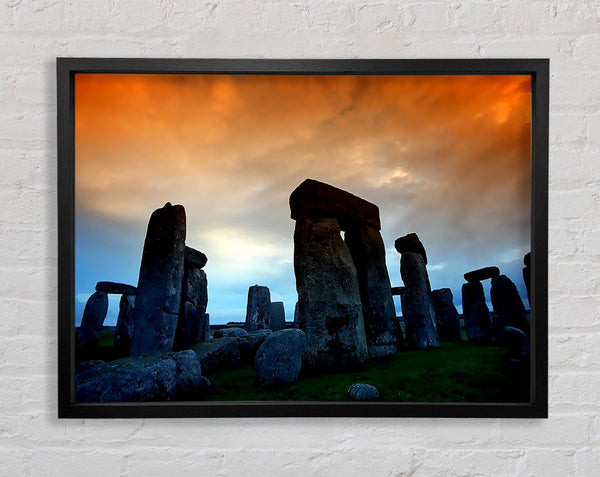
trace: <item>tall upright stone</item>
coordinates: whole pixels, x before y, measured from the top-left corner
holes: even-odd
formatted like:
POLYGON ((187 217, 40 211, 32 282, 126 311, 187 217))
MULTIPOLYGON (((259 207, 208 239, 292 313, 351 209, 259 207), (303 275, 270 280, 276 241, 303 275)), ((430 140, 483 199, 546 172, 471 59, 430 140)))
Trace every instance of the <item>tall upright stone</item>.
POLYGON ((283 302, 271 302, 270 305, 270 329, 275 332, 285 329, 286 325, 285 320, 285 311, 283 302))
POLYGON ((122 356, 129 356, 130 352, 131 342, 133 334, 134 322, 133 312, 135 307, 135 295, 129 295, 123 294, 120 299, 119 310, 115 332, 114 345, 119 351, 122 356))
POLYGON ((474 281, 463 284, 462 289, 463 311, 463 316, 466 334, 469 342, 479 343, 482 342, 488 342, 491 338, 491 319, 489 309, 486 303, 483 287, 480 281, 474 281))
POLYGON ((106 292, 102 291, 97 291, 89 297, 85 307, 80 327, 79 328, 77 338, 77 345, 79 357, 84 357, 98 347, 100 339, 100 334, 108 309, 108 297, 106 292))
POLYGON ((245 325, 246 331, 251 332, 264 329, 270 329, 270 305, 271 305, 269 288, 265 286, 254 285, 254 286, 249 287, 245 325))
POLYGON ((304 358, 307 366, 323 368, 341 368, 364 362, 369 357, 365 333, 361 299, 356 271, 349 248, 340 235, 341 230, 337 218, 323 217, 304 214, 297 216, 294 237, 294 266, 298 296, 298 319, 299 329, 305 333, 307 341, 307 350, 304 358))
POLYGON ((184 272, 184 261, 186 226, 185 210, 183 206, 167 204, 162 208, 154 211, 149 222, 142 257, 134 313, 134 329, 131 347, 131 356, 135 356, 172 351, 181 303, 182 284, 184 272))
POLYGON ((498 318, 499 322, 497 329, 501 331, 505 326, 508 326, 519 329, 529 336, 530 328, 526 318, 525 309, 522 301, 515 284, 505 275, 500 275, 492 279, 491 298, 493 309, 498 318))
POLYGON ((363 316, 368 349, 370 358, 376 358, 395 354, 398 350, 404 348, 404 343, 400 327, 395 315, 395 306, 393 301, 391 285, 385 260, 385 248, 380 232, 372 226, 363 224, 356 224, 347 228, 345 235, 345 241, 349 248, 356 269, 363 311, 363 316))
POLYGON ((524 264, 525 266, 522 271, 523 275, 523 279, 526 287, 527 295, 531 308, 530 286, 531 278, 531 251, 524 256, 524 264))
POLYGON ((206 273, 193 262, 185 260, 182 288, 181 304, 175 340, 174 349, 177 351, 187 349, 199 342, 204 340, 203 328, 208 300, 208 289, 206 273))
POLYGON ((431 296, 436 318, 437 330, 442 341, 461 341, 461 336, 460 322, 458 312, 453 302, 453 296, 450 288, 443 288, 441 289, 432 290, 431 296))
POLYGON ((439 347, 439 335, 437 330, 435 313, 431 299, 431 288, 426 267, 427 260, 425 250, 417 235, 413 233, 398 238, 395 243, 396 250, 401 254, 400 272, 405 288, 405 292, 402 296, 403 316, 405 321, 407 345, 409 349, 429 349, 439 347))

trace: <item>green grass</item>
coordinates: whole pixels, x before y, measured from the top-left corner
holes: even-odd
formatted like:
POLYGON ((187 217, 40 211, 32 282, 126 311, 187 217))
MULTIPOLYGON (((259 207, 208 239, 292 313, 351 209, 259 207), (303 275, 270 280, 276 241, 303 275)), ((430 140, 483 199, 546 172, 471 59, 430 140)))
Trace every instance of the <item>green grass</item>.
POLYGON ((346 392, 349 385, 355 382, 365 382, 378 387, 383 401, 414 402, 518 402, 527 401, 528 379, 523 369, 505 359, 505 349, 499 347, 470 345, 466 343, 443 343, 439 350, 403 352, 389 359, 369 363, 357 370, 306 376, 302 376, 297 383, 263 389, 254 384, 254 370, 252 364, 207 375, 214 386, 214 392, 206 399, 218 401, 294 400, 299 401, 342 401, 347 399, 346 392))

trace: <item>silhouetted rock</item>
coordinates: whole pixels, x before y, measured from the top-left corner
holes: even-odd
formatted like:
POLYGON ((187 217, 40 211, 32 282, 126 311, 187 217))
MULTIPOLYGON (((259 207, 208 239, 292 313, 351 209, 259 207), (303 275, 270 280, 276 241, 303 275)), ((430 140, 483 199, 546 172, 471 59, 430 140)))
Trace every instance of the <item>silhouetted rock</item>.
POLYGON ((427 262, 427 257, 425 249, 422 243, 418 237, 416 233, 411 233, 399 238, 395 240, 395 247, 398 253, 402 254, 406 252, 414 252, 421 255, 426 266, 427 262))
POLYGON ((100 334, 108 309, 108 297, 106 292, 102 291, 97 291, 90 296, 86 304, 77 337, 77 346, 79 356, 84 358, 98 347, 100 338, 100 334))
POLYGON ((427 349, 439 347, 439 337, 436 325, 436 319, 431 297, 431 289, 425 262, 422 254, 414 251, 404 251, 401 256, 400 272, 406 289, 405 293, 401 298, 403 317, 406 324, 406 341, 408 349, 427 349))
POLYGON ((269 329, 270 321, 270 290, 265 286, 254 285, 254 286, 249 287, 248 296, 245 329, 250 332, 262 329, 269 329))
POLYGON ((341 237, 337 218, 313 217, 306 215, 297 217, 294 235, 294 265, 298 295, 298 321, 299 329, 305 332, 307 341, 306 365, 320 368, 343 367, 364 362, 368 357, 361 301, 356 270, 348 247, 341 237))
POLYGON ((205 313, 208 301, 207 280, 205 272, 199 268, 186 261, 184 269, 184 275, 182 287, 181 304, 174 346, 176 350, 188 349, 195 344, 206 339, 205 334, 206 320, 205 313))
POLYGON ((350 250, 353 262, 356 268, 363 313, 364 325, 370 359, 396 354, 399 348, 404 348, 404 341, 395 314, 395 307, 392 296, 391 286, 385 259, 385 247, 379 231, 372 227, 365 225, 348 226, 345 236, 345 241, 350 250))
POLYGON ((134 314, 134 331, 131 347, 131 355, 136 356, 173 350, 173 346, 181 303, 181 295, 184 270, 184 255, 186 228, 185 210, 183 206, 167 203, 163 208, 155 210, 150 218, 144 245, 137 290, 134 314))
POLYGON ((302 215, 334 217, 338 219, 338 223, 345 229, 347 221, 354 223, 359 222, 381 230, 379 215, 379 210, 377 206, 348 192, 325 183, 310 179, 306 179, 291 193, 289 201, 292 219, 296 220, 302 215))
POLYGON ((436 317, 436 323, 439 336, 441 341, 461 341, 461 336, 460 321, 458 312, 453 302, 453 296, 450 288, 443 288, 441 289, 433 290, 431 294, 432 301, 436 317))
POLYGON ((380 399, 380 392, 376 387, 369 384, 363 383, 353 383, 347 390, 347 395, 351 400, 356 401, 375 401, 380 399))
POLYGON ((500 274, 498 267, 490 266, 491 267, 486 267, 468 272, 464 274, 464 277, 467 282, 475 282, 496 277, 500 274))
POLYGON ((283 302, 272 302, 270 305, 270 329, 275 332, 285 329, 285 313, 284 306, 283 302))
POLYGON ((499 343, 503 346, 507 347, 508 355, 509 358, 522 360, 530 357, 531 352, 529 340, 526 334, 519 329, 509 326, 505 326, 500 335, 499 343))
POLYGON ((256 353, 262 344, 266 339, 269 336, 274 333, 270 329, 260 330, 249 333, 245 336, 237 337, 241 355, 241 360, 246 363, 252 362, 253 364, 256 353))
POLYGON ((96 284, 95 291, 102 291, 108 294, 133 295, 135 295, 137 290, 136 287, 126 284, 107 281, 101 281, 96 284))
POLYGON ((396 287, 392 287, 391 289, 393 297, 394 296, 401 296, 405 294, 406 290, 407 289, 403 286, 400 286, 396 287))
POLYGON ((184 253, 184 259, 187 264, 192 268, 202 269, 206 264, 208 260, 205 254, 197 250, 187 246, 185 246, 184 253))
POLYGON ((531 251, 524 256, 524 262, 525 266, 522 271, 523 275, 523 278, 526 288, 528 300, 531 306, 530 286, 531 278, 531 251))
POLYGON ((248 332, 241 328, 233 327, 231 328, 224 328, 214 331, 213 338, 231 337, 238 338, 248 337, 248 332))
POLYGON ((114 345, 123 356, 129 356, 130 352, 131 341, 133 334, 134 320, 133 315, 135 304, 135 295, 124 295, 121 296, 119 307, 119 312, 116 325, 114 339, 114 345))
POLYGON ((465 329, 469 342, 479 343, 480 342, 488 342, 491 338, 491 322, 490 313, 485 300, 483 285, 478 281, 465 283, 462 287, 463 315, 465 329))
POLYGON ((531 252, 529 252, 524 255, 524 265, 528 267, 531 266, 531 252))
POLYGON ((232 337, 224 337, 201 342, 195 345, 191 348, 197 355, 200 360, 204 373, 206 374, 216 370, 230 368, 240 364, 240 348, 237 339, 232 337))
POLYGON ((529 336, 529 325, 526 318, 525 309, 515 284, 505 275, 500 275, 492 279, 491 296, 492 305, 495 313, 498 315, 499 322, 501 327, 507 326, 519 329, 529 336))
POLYGON ((286 384, 296 381, 300 372, 302 363, 302 355, 306 348, 306 340, 305 335, 302 331, 295 329, 289 329, 276 332, 267 337, 257 352, 255 359, 255 369, 256 379, 259 385, 264 386, 269 386, 275 384, 286 384))
POLYGON ((167 353, 141 357, 119 359, 91 367, 75 376, 75 398, 77 402, 132 402, 165 401, 186 398, 194 398, 206 391, 210 383, 203 377, 200 362, 192 351, 188 350, 177 353, 167 353))

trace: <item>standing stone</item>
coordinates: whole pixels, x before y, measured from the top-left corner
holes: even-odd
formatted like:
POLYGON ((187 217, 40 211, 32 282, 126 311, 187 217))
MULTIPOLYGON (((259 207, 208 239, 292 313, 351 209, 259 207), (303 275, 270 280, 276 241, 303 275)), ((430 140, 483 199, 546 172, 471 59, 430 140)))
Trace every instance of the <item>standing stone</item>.
POLYGON ((530 288, 531 274, 531 265, 530 267, 531 259, 531 251, 524 256, 524 263, 525 267, 523 269, 523 279, 526 287, 528 300, 531 306, 530 288))
POLYGON ((356 270, 348 247, 341 237, 339 222, 334 218, 303 215, 297 217, 294 235, 294 266, 298 296, 298 319, 299 329, 306 333, 307 347, 305 362, 308 366, 321 368, 344 367, 364 362, 368 357, 368 352, 365 334, 361 301, 356 270))
POLYGON ((515 284, 505 275, 501 275, 492 279, 491 298, 493 308, 498 317, 499 323, 498 327, 500 330, 506 326, 519 329, 529 336, 530 329, 526 317, 524 306, 515 284))
POLYGON ((208 287, 206 273, 202 270, 186 260, 184 270, 184 274, 181 299, 181 305, 178 322, 175 340, 174 349, 179 350, 187 349, 204 339, 203 330, 203 326, 205 319, 205 314, 208 301, 208 287))
POLYGON ((302 331, 295 329, 289 329, 276 332, 267 337, 258 350, 255 357, 255 369, 256 379, 259 385, 266 387, 276 384, 287 384, 296 381, 301 370, 303 353, 306 347, 306 340, 305 335, 302 331))
POLYGON ((135 306, 135 295, 127 295, 123 294, 120 299, 119 310, 115 332, 114 345, 123 356, 129 356, 130 352, 131 341, 133 334, 134 322, 133 313, 135 306))
POLYGON ((272 302, 270 305, 270 329, 275 332, 285 329, 285 313, 284 306, 283 302, 272 302))
POLYGON ((201 322, 200 327, 199 335, 200 341, 205 341, 210 339, 210 317, 209 313, 205 313, 204 318, 201 322))
POLYGON ((403 339, 400 328, 395 315, 395 307, 392 296, 391 286, 385 259, 385 249, 382 237, 378 230, 368 225, 358 225, 347 228, 345 236, 345 241, 349 248, 356 268, 361 299, 365 331, 370 359, 396 354, 399 348, 403 348, 403 339))
POLYGON ((268 287, 264 286, 255 285, 250 287, 249 286, 245 327, 246 331, 251 332, 263 329, 269 329, 270 325, 270 292, 268 287))
POLYGON ((185 210, 183 206, 167 204, 162 208, 154 211, 149 222, 142 257, 134 313, 134 330, 131 349, 132 356, 172 351, 181 304, 182 283, 184 272, 184 258, 186 227, 185 210))
POLYGON ((499 335, 499 344, 507 347, 508 357, 512 359, 518 359, 522 360, 530 357, 531 351, 529 340, 523 331, 514 327, 506 326, 499 335))
POLYGON ((295 303, 294 312, 294 328, 298 328, 298 302, 295 303))
POLYGON ((108 309, 108 297, 106 292, 101 291, 97 291, 90 296, 85 306, 81 324, 78 332, 77 341, 78 352, 83 357, 98 347, 100 339, 100 334, 108 309))
POLYGON ((450 288, 444 288, 433 290, 431 296, 436 318, 436 324, 441 341, 461 341, 461 336, 460 321, 458 312, 453 302, 453 296, 450 288))
POLYGON ((489 341, 491 337, 491 321, 489 309, 486 303, 484 294, 483 285, 477 281, 462 284, 463 316, 465 329, 469 342, 479 343, 489 341))
POLYGON ((401 254, 400 272, 405 288, 405 292, 401 299, 403 315, 406 328, 406 338, 408 349, 427 349, 439 347, 439 337, 436 325, 435 313, 431 299, 431 289, 426 264, 426 257, 424 248, 416 234, 409 234, 396 240, 395 247, 401 254))

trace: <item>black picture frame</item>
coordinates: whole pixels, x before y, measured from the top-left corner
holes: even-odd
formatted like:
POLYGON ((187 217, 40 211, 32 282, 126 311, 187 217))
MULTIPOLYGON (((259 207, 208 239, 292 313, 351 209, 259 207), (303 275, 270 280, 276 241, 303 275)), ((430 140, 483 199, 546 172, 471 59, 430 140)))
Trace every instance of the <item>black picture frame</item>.
POLYGON ((442 417, 543 418, 548 417, 547 296, 548 216, 548 133, 549 111, 549 59, 454 59, 368 60, 266 60, 244 59, 156 59, 122 58, 57 58, 58 212, 58 418, 115 418, 250 417, 442 417), (185 73, 222 74, 405 75, 532 75, 531 227, 531 347, 531 398, 529 403, 403 403, 379 402, 190 402, 83 404, 74 401, 75 348, 74 344, 75 286, 75 167, 74 78, 76 73, 185 73))

